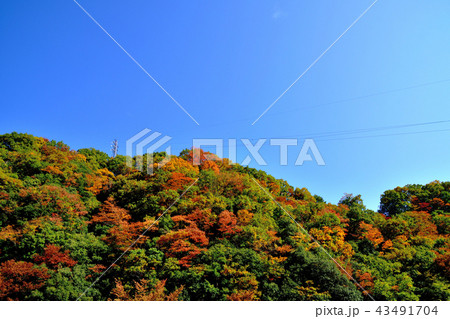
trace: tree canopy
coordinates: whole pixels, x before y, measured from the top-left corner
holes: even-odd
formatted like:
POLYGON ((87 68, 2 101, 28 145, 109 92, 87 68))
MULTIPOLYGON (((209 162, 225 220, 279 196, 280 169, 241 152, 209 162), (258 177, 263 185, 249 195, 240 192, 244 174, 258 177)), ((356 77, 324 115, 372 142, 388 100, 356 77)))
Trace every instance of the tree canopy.
POLYGON ((154 166, 153 175, 126 166, 126 156, 109 157, 106 153, 90 148, 75 151, 65 144, 26 134, 13 133, 0 136, 0 300, 75 300, 81 296, 81 300, 369 300, 368 292, 375 300, 450 300, 450 182, 435 181, 425 185, 408 185, 383 192, 378 212, 367 209, 359 195, 345 194, 338 204, 327 203, 319 195, 313 195, 305 188, 296 188, 262 171, 232 163, 202 151, 184 150, 180 156, 172 156, 165 166, 157 166, 167 154, 155 153, 151 164, 146 162, 147 158, 132 159, 132 163, 143 161, 154 166), (120 256, 119 260, 89 289, 90 285, 120 256), (330 256, 345 269, 337 267, 330 256), (362 286, 357 287, 352 278, 362 286))

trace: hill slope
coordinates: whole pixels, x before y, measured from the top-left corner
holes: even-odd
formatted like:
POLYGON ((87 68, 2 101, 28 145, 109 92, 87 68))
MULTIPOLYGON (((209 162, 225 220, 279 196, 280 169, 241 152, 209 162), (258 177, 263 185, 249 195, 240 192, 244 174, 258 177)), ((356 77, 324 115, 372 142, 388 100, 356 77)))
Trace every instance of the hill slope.
MULTIPOLYGON (((385 192, 381 197, 380 213, 365 208, 360 196, 345 195, 337 205, 326 203, 318 196, 312 196, 307 189, 294 188, 262 171, 231 164, 225 159, 206 160, 203 155, 199 166, 192 165, 192 154, 186 150, 162 167, 155 165, 155 172, 152 176, 127 167, 123 156, 112 157, 93 149, 72 150, 64 144, 25 134, 12 133, 0 136, 0 299, 7 300, 137 300, 368 300, 367 292, 377 300, 450 300, 450 250, 450 182, 435 182, 425 185, 409 185, 385 192), (120 256, 115 265, 98 278, 120 256), (347 275, 352 276, 361 286, 356 285, 347 275), (330 256, 343 268, 336 266, 330 256), (311 239, 302 227, 317 241, 311 239)), ((159 153, 154 155, 157 162, 165 154, 159 153)))

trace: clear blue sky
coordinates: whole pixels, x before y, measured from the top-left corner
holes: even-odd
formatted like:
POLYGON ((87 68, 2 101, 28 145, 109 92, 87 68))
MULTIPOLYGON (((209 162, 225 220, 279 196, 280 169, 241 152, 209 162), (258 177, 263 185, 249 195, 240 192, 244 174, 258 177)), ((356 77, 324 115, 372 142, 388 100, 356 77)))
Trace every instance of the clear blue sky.
MULTIPOLYGON (((369 0, 260 1, 147 1, 78 0, 80 4, 198 120, 199 127, 118 48, 116 44, 71 0, 45 1, 3 0, 0 5, 0 89, 0 133, 18 131, 63 141, 74 149, 93 147, 108 152, 112 139, 119 139, 121 153, 125 153, 125 140, 146 127, 173 137, 172 148, 174 153, 191 146, 191 138, 254 138, 306 137, 320 133, 428 122, 450 119, 450 1, 380 0, 255 126, 250 124, 373 2, 369 0)), ((289 166, 279 166, 277 148, 264 145, 262 152, 269 166, 249 165, 261 169, 298 187, 305 187, 335 204, 344 193, 362 194, 366 204, 373 209, 377 208, 380 194, 385 190, 400 185, 450 179, 450 131, 418 134, 390 135, 400 133, 450 129, 450 123, 430 125, 330 137, 328 141, 315 141, 327 164, 323 168, 309 162, 300 167, 292 165, 300 148, 292 148, 289 166), (391 136, 359 138, 373 135, 391 136)), ((237 156, 243 158, 247 154, 241 146, 237 156)))

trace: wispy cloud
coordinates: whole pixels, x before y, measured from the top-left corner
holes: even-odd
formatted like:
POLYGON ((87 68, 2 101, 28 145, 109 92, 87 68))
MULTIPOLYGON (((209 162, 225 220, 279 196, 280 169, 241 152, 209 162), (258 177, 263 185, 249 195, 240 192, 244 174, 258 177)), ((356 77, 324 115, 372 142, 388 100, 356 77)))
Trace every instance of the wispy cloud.
POLYGON ((284 14, 282 10, 277 8, 272 15, 272 18, 276 20, 278 19, 284 14))

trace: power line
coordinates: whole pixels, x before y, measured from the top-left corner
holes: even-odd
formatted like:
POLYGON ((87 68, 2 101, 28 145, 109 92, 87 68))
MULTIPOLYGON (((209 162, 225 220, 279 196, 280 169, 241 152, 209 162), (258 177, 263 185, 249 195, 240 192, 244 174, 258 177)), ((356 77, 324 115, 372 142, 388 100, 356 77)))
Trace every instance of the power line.
POLYGON ((375 301, 374 297, 363 287, 361 285, 330 253, 327 249, 326 249, 318 242, 316 238, 311 235, 282 205, 277 201, 275 199, 270 192, 261 185, 256 179, 252 177, 253 180, 269 197, 291 220, 293 220, 296 225, 309 237, 311 241, 318 245, 319 248, 323 250, 326 255, 349 277, 347 278, 351 280, 373 301, 375 301))
POLYGON ((300 134, 303 137, 324 137, 342 135, 362 133, 376 131, 388 130, 402 128, 431 125, 447 123, 449 124, 450 120, 442 120, 440 121, 422 122, 418 123, 406 124, 399 125, 385 126, 369 128, 364 128, 349 130, 335 131, 318 133, 298 134, 292 137, 298 137, 300 134))
MULTIPOLYGON (((450 129, 442 129, 440 130, 429 130, 423 131, 403 132, 399 133, 381 134, 377 135, 359 136, 355 136, 339 138, 331 139, 314 139, 315 141, 319 141, 323 142, 328 141, 337 141, 342 140, 361 139, 367 138, 386 137, 393 136, 406 135, 410 135, 428 133, 442 132, 446 132, 450 131, 450 129)), ((181 143, 177 143, 175 144, 171 144, 174 146, 178 145, 179 146, 185 146, 186 144, 181 143)), ((236 146, 237 148, 242 147, 246 147, 245 145, 241 144, 237 144, 236 146)), ((313 137, 308 137, 311 138, 315 138, 313 137)))
MULTIPOLYGON (((280 139, 287 138, 317 138, 330 137, 342 135, 348 135, 364 133, 377 131, 390 130, 402 128, 407 128, 420 126, 433 125, 439 124, 450 123, 450 120, 443 120, 439 121, 423 122, 417 123, 405 124, 388 126, 384 126, 368 128, 363 128, 348 130, 335 131, 331 131, 315 133, 301 133, 289 136, 276 137, 280 139)), ((259 139, 259 138, 250 139, 248 140, 255 141, 259 139)))
POLYGON ((320 61, 323 56, 350 30, 361 18, 365 16, 365 15, 378 1, 379 0, 375 0, 357 19, 353 21, 347 29, 324 51, 319 56, 314 62, 310 64, 306 70, 284 91, 281 95, 276 98, 274 102, 263 111, 256 120, 253 121, 252 126, 263 116, 293 87, 304 75, 308 73, 311 68, 313 68, 316 63, 320 61))
POLYGON ((450 131, 450 129, 443 129, 439 130, 435 130, 421 131, 411 132, 395 133, 379 135, 359 136, 350 137, 342 138, 330 139, 321 140, 319 139, 314 141, 334 141, 341 140, 360 139, 369 138, 380 137, 384 137, 402 135, 408 135, 417 134, 428 133, 441 132, 445 132, 450 131))
MULTIPOLYGON (((371 93, 365 95, 361 95, 323 103, 313 105, 309 105, 304 107, 292 108, 287 109, 283 111, 271 111, 274 113, 270 116, 276 116, 302 110, 310 110, 323 107, 327 107, 332 105, 361 100, 373 97, 395 93, 419 88, 441 84, 450 82, 450 79, 444 79, 435 81, 422 83, 399 88, 371 93)), ((207 128, 213 128, 227 125, 231 124, 228 122, 221 122, 217 123, 213 123, 209 125, 202 125, 202 127, 207 128)), ((248 117, 246 118, 234 119, 232 123, 242 122, 246 122, 252 119, 248 117)), ((174 130, 175 133, 180 130, 174 130)))

